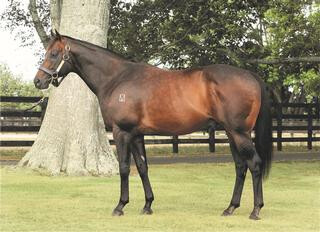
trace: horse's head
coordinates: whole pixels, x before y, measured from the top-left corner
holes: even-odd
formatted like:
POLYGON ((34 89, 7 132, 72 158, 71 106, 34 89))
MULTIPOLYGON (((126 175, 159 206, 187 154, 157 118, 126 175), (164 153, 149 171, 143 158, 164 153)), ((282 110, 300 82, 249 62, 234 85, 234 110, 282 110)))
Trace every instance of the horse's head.
POLYGON ((49 84, 52 84, 57 87, 68 73, 71 71, 70 49, 70 45, 67 42, 66 38, 62 37, 57 31, 51 33, 52 37, 50 41, 46 51, 45 58, 36 75, 34 79, 34 83, 37 89, 45 89, 49 87, 49 84))

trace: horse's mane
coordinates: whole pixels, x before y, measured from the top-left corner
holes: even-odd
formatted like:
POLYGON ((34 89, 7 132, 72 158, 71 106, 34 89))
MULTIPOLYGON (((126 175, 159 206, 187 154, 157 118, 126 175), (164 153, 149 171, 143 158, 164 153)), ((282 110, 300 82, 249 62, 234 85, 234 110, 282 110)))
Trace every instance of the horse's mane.
POLYGON ((79 43, 89 49, 94 50, 100 50, 98 51, 106 52, 121 59, 126 60, 133 62, 135 62, 135 60, 129 57, 127 57, 122 54, 116 52, 108 48, 105 48, 94 44, 89 42, 78 39, 76 39, 72 37, 63 35, 62 37, 66 38, 70 40, 75 41, 79 43))

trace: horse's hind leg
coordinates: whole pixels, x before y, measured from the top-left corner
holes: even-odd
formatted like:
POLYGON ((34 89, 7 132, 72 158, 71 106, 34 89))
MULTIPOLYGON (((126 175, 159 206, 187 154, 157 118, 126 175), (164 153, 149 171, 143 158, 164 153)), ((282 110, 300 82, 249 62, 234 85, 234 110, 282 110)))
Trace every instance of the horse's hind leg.
POLYGON ((235 164, 236 178, 234 187, 233 194, 230 204, 227 209, 225 209, 222 215, 227 216, 232 215, 235 209, 239 207, 243 188, 246 175, 247 171, 247 165, 245 160, 241 159, 239 153, 231 135, 228 135, 230 143, 230 146, 232 154, 235 164))
POLYGON ((247 161, 248 166, 250 170, 252 177, 253 186, 254 194, 254 208, 251 214, 250 215, 250 219, 259 220, 259 214, 261 209, 264 205, 263 199, 262 180, 261 161, 261 160, 257 153, 255 149, 255 153, 252 159, 247 161))
POLYGON ((252 175, 253 184, 254 198, 254 208, 250 216, 250 220, 251 219, 259 220, 259 213, 264 204, 263 202, 262 181, 261 160, 256 150, 250 137, 250 132, 245 133, 235 132, 232 135, 237 149, 239 153, 240 159, 245 160, 248 167, 252 175))
POLYGON ((135 138, 132 143, 132 152, 138 171, 141 178, 145 194, 145 205, 141 212, 143 214, 147 214, 149 215, 153 213, 152 208, 151 210, 151 205, 154 199, 154 197, 150 183, 148 175, 148 168, 146 155, 144 143, 144 137, 142 136, 138 136, 140 137, 135 138))

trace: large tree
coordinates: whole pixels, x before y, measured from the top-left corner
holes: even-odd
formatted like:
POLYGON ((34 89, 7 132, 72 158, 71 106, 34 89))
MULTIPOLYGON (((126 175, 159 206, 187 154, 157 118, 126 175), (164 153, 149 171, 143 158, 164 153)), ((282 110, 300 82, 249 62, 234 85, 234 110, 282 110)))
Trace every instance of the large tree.
MULTIPOLYGON (((318 35, 320 18, 320 1, 308 0, 296 0, 231 1, 219 0, 212 1, 200 0, 195 1, 147 0, 132 1, 122 0, 111 0, 112 5, 108 47, 126 55, 134 60, 148 62, 174 68, 181 68, 216 63, 227 63, 243 67, 257 72, 268 81, 274 94, 274 101, 304 101, 306 95, 312 96, 319 95, 320 83, 319 67, 320 51, 318 35)), ((28 25, 28 21, 24 19, 25 14, 21 10, 9 16, 15 23, 9 23, 13 28, 18 25, 28 25)), ((46 26, 48 13, 42 9, 40 19, 46 26)), ((26 43, 30 41, 24 36, 19 35, 26 43)), ((44 0, 38 1, 43 4, 44 0)))
POLYGON ((320 2, 312 0, 296 0, 230 1, 221 0, 209 1, 202 0, 198 1, 177 1, 161 0, 151 1, 145 0, 129 2, 124 0, 112 0, 112 15, 108 46, 117 51, 140 61, 148 61, 168 67, 179 68, 217 63, 226 63, 240 66, 258 72, 271 85, 275 100, 279 101, 296 100, 302 100, 300 96, 305 96, 305 88, 310 95, 315 95, 320 92, 320 77, 319 73, 320 51, 319 38, 320 2))
MULTIPOLYGON (((36 140, 30 151, 25 155, 19 163, 20 166, 27 166, 35 169, 42 168, 51 174, 54 175, 64 172, 70 175, 112 175, 118 172, 118 164, 110 145, 106 133, 99 106, 96 97, 76 74, 70 74, 61 84, 58 88, 51 89, 47 111, 40 130, 36 140)), ((82 0, 80 5, 78 1, 66 0, 51 0, 50 5, 50 13, 52 21, 52 26, 63 34, 78 38, 84 40, 106 47, 110 4, 109 0, 82 0)), ((44 45, 46 45, 48 41, 47 33, 42 24, 36 4, 36 0, 30 0, 29 6, 29 10, 32 21, 44 45)))

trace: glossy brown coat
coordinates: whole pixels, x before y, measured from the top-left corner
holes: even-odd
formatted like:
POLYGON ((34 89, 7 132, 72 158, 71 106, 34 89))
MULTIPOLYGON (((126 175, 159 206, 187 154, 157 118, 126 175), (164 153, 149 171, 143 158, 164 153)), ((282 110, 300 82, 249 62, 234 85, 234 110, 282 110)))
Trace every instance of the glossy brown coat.
MULTIPOLYGON (((43 68, 55 71, 62 59, 66 45, 72 49, 68 53, 70 58, 57 73, 63 77, 70 72, 76 72, 97 96, 100 104, 101 110, 106 127, 112 129, 117 148, 120 166, 121 186, 121 194, 119 203, 112 214, 117 215, 123 215, 122 209, 129 202, 128 185, 128 177, 130 169, 130 158, 132 153, 142 180, 146 197, 146 203, 142 213, 152 214, 151 206, 153 195, 148 176, 143 136, 148 134, 175 135, 187 134, 218 123, 224 127, 228 135, 232 152, 235 162, 237 176, 232 199, 228 208, 224 211, 223 215, 230 215, 239 205, 246 172, 249 167, 252 174, 254 190, 254 208, 249 218, 258 219, 259 211, 263 207, 262 186, 262 176, 267 174, 270 167, 272 151, 270 106, 264 85, 258 76, 249 71, 231 66, 219 64, 184 70, 165 70, 146 64, 131 62, 110 51, 89 43, 57 34, 48 47, 43 68), (251 137, 251 132, 256 125, 256 142, 254 147, 251 137)), ((42 68, 36 75, 35 84, 37 88, 47 88, 52 78, 42 68)))

